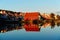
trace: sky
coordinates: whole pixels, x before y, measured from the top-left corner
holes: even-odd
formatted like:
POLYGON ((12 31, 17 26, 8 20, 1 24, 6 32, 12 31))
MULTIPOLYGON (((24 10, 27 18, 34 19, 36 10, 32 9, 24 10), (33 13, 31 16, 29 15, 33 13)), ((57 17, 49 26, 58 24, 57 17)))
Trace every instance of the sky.
POLYGON ((0 0, 0 9, 10 10, 15 11, 28 12, 36 12, 34 11, 41 12, 60 12, 60 0, 0 0))

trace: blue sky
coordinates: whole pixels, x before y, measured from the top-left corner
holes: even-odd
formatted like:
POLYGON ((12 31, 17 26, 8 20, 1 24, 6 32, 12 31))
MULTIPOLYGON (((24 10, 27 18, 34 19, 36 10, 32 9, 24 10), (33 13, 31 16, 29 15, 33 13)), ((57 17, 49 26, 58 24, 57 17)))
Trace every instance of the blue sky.
POLYGON ((15 11, 30 12, 34 11, 43 12, 59 12, 60 10, 60 0, 0 0, 0 9, 10 10, 15 11))

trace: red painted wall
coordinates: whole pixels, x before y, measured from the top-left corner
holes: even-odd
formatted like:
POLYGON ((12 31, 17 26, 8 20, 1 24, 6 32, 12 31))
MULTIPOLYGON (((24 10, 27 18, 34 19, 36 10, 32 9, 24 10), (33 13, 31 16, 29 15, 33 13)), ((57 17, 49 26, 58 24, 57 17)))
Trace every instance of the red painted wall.
POLYGON ((29 12, 31 13, 27 12, 24 17, 24 20, 28 19, 31 20, 38 19, 38 12, 29 12))
MULTIPOLYGON (((36 12, 29 12, 31 13, 26 13, 24 17, 24 20, 28 20, 27 19, 31 21, 37 19, 38 19, 38 14, 40 13, 36 12)), ((26 31, 40 31, 39 27, 37 27, 39 26, 31 23, 29 24, 25 24, 24 27, 26 31)))

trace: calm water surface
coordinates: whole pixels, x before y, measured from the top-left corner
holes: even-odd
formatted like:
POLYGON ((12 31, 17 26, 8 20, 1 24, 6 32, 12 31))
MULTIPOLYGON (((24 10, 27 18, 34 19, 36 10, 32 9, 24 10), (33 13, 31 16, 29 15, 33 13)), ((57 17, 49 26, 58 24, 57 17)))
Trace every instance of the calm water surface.
POLYGON ((55 26, 52 30, 50 26, 49 26, 45 28, 42 27, 40 31, 38 32, 29 32, 25 31, 25 29, 16 30, 10 31, 4 33, 0 33, 0 40, 49 40, 47 39, 52 40, 60 40, 60 27, 55 26))

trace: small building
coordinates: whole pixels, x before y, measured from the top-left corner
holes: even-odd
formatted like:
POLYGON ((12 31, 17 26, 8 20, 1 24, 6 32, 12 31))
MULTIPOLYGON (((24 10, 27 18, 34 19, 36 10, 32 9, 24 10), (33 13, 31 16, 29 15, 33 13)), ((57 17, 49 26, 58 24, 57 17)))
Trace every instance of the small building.
POLYGON ((24 20, 26 21, 29 20, 27 23, 30 21, 30 23, 28 24, 24 24, 24 27, 26 31, 40 31, 40 29, 38 25, 32 23, 31 21, 38 19, 39 19, 38 16, 39 16, 39 12, 26 12, 24 16, 24 20))

